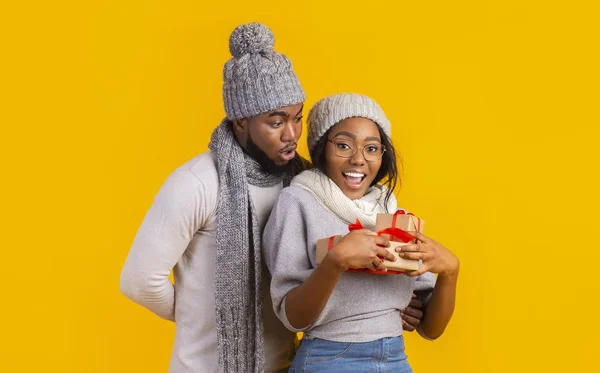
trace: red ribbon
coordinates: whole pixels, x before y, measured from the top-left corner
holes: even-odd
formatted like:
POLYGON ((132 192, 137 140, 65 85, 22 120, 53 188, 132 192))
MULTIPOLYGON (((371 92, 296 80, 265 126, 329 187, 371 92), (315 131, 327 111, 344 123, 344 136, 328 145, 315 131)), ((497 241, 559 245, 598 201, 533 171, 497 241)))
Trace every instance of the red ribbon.
POLYGON ((396 227, 396 223, 397 215, 407 215, 414 216, 417 220, 417 231, 421 231, 421 219, 417 217, 413 214, 402 209, 398 209, 394 214, 392 220, 392 227, 396 227))
POLYGON ((379 231, 378 230, 377 235, 388 234, 392 240, 398 241, 402 242, 407 243, 415 239, 416 238, 407 232, 399 228, 395 227, 391 227, 379 231))
POLYGON ((348 225, 348 229, 351 231, 356 230, 363 229, 363 227, 358 218, 357 218, 355 223, 353 224, 348 225))
MULTIPOLYGON (((395 227, 395 219, 397 212, 394 216, 393 221, 393 227, 386 228, 377 232, 378 235, 387 234, 389 235, 391 239, 402 242, 406 243, 412 240, 417 239, 407 232, 399 228, 395 227)), ((356 223, 348 225, 349 232, 350 231, 362 229, 364 228, 358 219, 356 219, 356 223)))

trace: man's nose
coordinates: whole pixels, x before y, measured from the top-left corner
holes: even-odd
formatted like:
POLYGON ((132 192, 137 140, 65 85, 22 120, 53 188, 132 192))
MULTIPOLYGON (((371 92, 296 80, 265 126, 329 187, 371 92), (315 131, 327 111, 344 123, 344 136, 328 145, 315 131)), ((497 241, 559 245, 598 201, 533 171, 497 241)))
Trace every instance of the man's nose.
POLYGON ((297 130, 292 122, 286 124, 281 137, 282 142, 293 142, 297 141, 297 135, 298 131, 297 130))

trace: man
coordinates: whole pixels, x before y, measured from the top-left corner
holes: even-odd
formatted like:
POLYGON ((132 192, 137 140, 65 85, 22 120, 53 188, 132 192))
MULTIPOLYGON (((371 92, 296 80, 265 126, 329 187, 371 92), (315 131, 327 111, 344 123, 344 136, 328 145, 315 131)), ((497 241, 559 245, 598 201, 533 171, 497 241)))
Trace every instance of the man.
MULTIPOLYGON (((286 330, 274 314, 270 298, 268 273, 262 267, 260 243, 263 228, 281 189, 308 164, 294 152, 302 130, 302 116, 305 94, 286 56, 274 51, 274 36, 267 27, 257 22, 237 27, 230 36, 230 50, 233 56, 225 65, 223 95, 227 117, 213 132, 208 152, 198 155, 171 174, 157 195, 136 236, 121 274, 121 290, 129 298, 165 319, 176 321, 176 334, 170 366, 170 372, 270 372, 285 371, 292 361, 296 335, 286 330), (174 272, 175 286, 167 279, 172 268, 174 272)), ((415 326, 421 316, 419 309, 412 309, 415 319, 404 318, 415 326)))

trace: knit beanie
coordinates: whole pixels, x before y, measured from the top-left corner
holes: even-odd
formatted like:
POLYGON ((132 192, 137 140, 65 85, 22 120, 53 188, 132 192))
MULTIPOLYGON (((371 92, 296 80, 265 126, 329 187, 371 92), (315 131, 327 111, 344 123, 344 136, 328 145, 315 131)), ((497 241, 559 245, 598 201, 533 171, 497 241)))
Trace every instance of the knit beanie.
POLYGON ((350 93, 343 93, 329 96, 320 100, 313 106, 308 115, 307 123, 308 131, 308 149, 311 151, 323 135, 332 127, 336 124, 346 119, 354 117, 363 117, 371 120, 379 125, 387 136, 391 138, 391 126, 382 109, 375 101, 368 97, 363 95, 350 93))
POLYGON ((230 51, 233 57, 225 64, 223 74, 224 81, 223 88, 223 98, 227 118, 231 120, 247 118, 279 108, 299 104, 305 100, 305 94, 292 67, 290 59, 284 55, 274 51, 274 35, 268 27, 260 23, 255 22, 238 26, 232 33, 229 42, 230 51))

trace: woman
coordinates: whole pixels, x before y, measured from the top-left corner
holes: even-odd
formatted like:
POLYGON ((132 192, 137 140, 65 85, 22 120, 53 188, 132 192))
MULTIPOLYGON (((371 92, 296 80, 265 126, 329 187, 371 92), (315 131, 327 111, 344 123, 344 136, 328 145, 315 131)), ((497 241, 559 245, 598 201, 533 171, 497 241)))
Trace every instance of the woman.
POLYGON ((394 261, 394 257, 386 248, 390 242, 372 231, 377 213, 394 213, 397 207, 393 192, 398 176, 395 152, 390 140, 391 127, 379 105, 368 97, 354 94, 343 94, 326 97, 313 106, 308 119, 308 145, 314 168, 299 175, 281 193, 264 231, 263 243, 267 265, 272 275, 271 292, 275 312, 289 330, 306 333, 289 372, 365 372, 383 369, 392 372, 412 372, 405 355, 400 313, 410 302, 413 291, 432 289, 419 332, 424 338, 435 339, 443 333, 453 313, 459 265, 458 259, 442 245, 420 233, 411 232, 420 240, 418 244, 403 246, 400 253, 403 258, 422 260, 421 269, 404 275, 382 275, 360 272, 347 272, 348 268, 386 269, 380 256, 394 261), (316 243, 318 239, 348 232, 348 226, 358 218, 365 229, 349 232, 328 253, 318 267, 315 263, 316 243), (438 273, 437 282, 433 273, 438 273))

